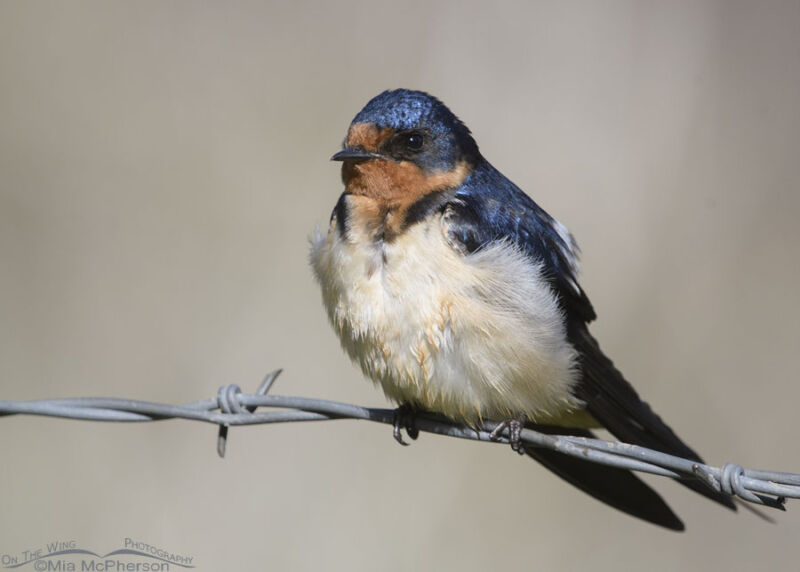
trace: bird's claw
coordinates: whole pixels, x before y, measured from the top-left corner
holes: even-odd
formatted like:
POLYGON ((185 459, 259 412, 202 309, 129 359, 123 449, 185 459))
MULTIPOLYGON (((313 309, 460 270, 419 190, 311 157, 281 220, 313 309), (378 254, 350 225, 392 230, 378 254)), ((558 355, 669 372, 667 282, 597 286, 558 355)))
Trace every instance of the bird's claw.
POLYGON ((520 415, 519 417, 505 420, 498 424, 492 431, 489 436, 491 440, 496 441, 500 440, 507 429, 508 432, 508 440, 512 450, 523 455, 526 451, 521 439, 521 432, 526 422, 526 416, 520 415))
POLYGON ((416 440, 419 434, 419 431, 416 426, 416 409, 408 404, 403 404, 394 410, 393 419, 393 435, 395 440, 400 444, 407 447, 409 443, 405 442, 402 436, 402 430, 403 428, 412 440, 416 440))

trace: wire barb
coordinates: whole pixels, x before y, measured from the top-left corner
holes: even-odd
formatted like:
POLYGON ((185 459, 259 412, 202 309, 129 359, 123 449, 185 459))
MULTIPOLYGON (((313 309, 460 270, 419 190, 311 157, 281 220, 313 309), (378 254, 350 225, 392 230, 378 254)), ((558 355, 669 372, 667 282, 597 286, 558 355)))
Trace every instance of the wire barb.
MULTIPOLYGON (((217 394, 218 407, 223 414, 240 414, 243 410, 239 398, 242 393, 241 388, 235 384, 228 384, 230 385, 220 387, 217 394)), ((281 367, 267 374, 259 386, 255 395, 266 395, 282 371, 281 367)), ((217 451, 220 458, 224 458, 226 450, 229 425, 222 422, 219 426, 217 442, 217 451)), ((252 413, 257 409, 257 405, 251 405, 244 408, 247 412, 252 413)))
MULTIPOLYGON (((116 398, 67 398, 31 401, 0 401, 0 417, 20 414, 112 422, 143 422, 178 418, 218 424, 217 451, 221 458, 225 455, 230 426, 343 419, 357 419, 392 425, 395 421, 395 410, 370 408, 344 403, 311 398, 272 395, 268 394, 282 369, 267 374, 254 394, 245 394, 236 383, 220 387, 216 397, 183 405, 175 405, 116 398)), ((528 447, 542 447, 595 463, 677 479, 696 478, 714 490, 761 506, 785 510, 786 498, 800 498, 800 474, 746 469, 730 462, 719 468, 634 445, 580 437, 552 435, 525 428, 520 431, 519 439, 528 447)), ((454 437, 489 442, 509 442, 504 436, 496 441, 490 437, 499 424, 488 422, 479 430, 454 423, 440 415, 415 411, 414 430, 454 437)))

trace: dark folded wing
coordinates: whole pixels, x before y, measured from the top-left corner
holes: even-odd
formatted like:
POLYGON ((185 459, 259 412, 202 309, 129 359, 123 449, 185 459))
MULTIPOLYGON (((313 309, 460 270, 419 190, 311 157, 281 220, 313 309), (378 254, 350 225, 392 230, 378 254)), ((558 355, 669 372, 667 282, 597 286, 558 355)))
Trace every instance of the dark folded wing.
MULTIPOLYGON (((578 282, 578 248, 566 228, 551 217, 518 188, 489 164, 479 167, 462 188, 451 197, 445 211, 451 223, 451 234, 466 252, 473 252, 497 241, 510 241, 542 266, 545 276, 563 308, 569 341, 580 354, 581 379, 573 391, 586 404, 586 408, 596 420, 622 441, 647 447, 678 456, 701 461, 697 453, 683 443, 638 394, 604 354, 585 325, 596 317, 591 304, 578 282)), ((689 480, 682 483, 697 492, 731 508, 735 508, 730 498, 709 489, 699 481, 689 480)))
MULTIPOLYGON (((586 408, 592 416, 621 441, 646 447, 669 454, 701 462, 702 458, 681 440, 641 398, 604 353, 584 325, 573 325, 569 330, 569 340, 579 352, 582 377, 574 391, 577 396, 586 403, 586 408)), ((735 505, 729 496, 713 491, 697 479, 679 481, 694 491, 735 510, 735 505)))
POLYGON ((578 278, 579 267, 578 260, 579 249, 566 227, 554 219, 517 187, 490 165, 486 164, 474 172, 462 188, 450 198, 446 212, 450 221, 453 238, 461 244, 467 252, 473 252, 487 245, 500 240, 512 242, 532 258, 542 264, 542 269, 551 286, 555 290, 568 318, 586 322, 594 320, 596 316, 590 301, 579 285, 578 278))

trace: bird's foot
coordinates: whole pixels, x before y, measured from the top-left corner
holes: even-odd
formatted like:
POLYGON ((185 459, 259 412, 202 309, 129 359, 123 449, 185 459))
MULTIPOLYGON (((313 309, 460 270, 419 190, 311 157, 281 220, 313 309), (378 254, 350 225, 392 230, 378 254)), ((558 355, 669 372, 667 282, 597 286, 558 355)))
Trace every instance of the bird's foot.
POLYGON ((393 436, 398 443, 404 446, 410 445, 403 440, 401 429, 405 429, 406 433, 411 439, 416 440, 419 434, 416 424, 416 419, 417 409, 408 404, 403 404, 394 410, 393 421, 393 436))
POLYGON ((521 432, 527 420, 525 415, 521 415, 516 418, 508 419, 503 421, 495 427, 489 436, 491 440, 498 441, 503 437, 503 433, 507 430, 509 443, 513 451, 523 455, 526 452, 521 439, 521 432))

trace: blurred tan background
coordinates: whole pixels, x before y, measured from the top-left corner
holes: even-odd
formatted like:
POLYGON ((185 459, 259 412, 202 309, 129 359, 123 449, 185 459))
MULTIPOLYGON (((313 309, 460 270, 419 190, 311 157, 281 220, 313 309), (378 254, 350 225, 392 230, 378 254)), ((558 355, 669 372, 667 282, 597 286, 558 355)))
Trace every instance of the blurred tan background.
MULTIPOLYGON (((593 330, 626 375, 665 418, 713 463, 800 472, 797 360, 800 343, 800 32, 798 2, 635 2, 405 3, 3 2, 0 11, 0 398, 19 400, 63 396, 116 396, 177 403, 212 397, 219 385, 235 382, 252 391, 267 370, 286 368, 274 391, 385 407, 384 397, 347 361, 329 327, 307 261, 307 237, 316 223, 325 223, 341 188, 337 165, 329 162, 353 116, 372 95, 392 86, 424 89, 440 97, 471 127, 486 157, 575 233, 584 253, 583 282, 600 316, 593 330)), ((15 553, 63 538, 102 554, 119 547, 126 536, 193 557, 199 570, 486 570, 797 569, 800 502, 794 501, 772 526, 743 511, 735 516, 663 479, 650 479, 688 525, 686 534, 671 534, 606 508, 505 448, 424 435, 408 449, 395 445, 389 428, 351 421, 232 429, 227 459, 216 458, 215 427, 184 421, 126 425, 15 417, 2 419, 0 553, 15 553)))

